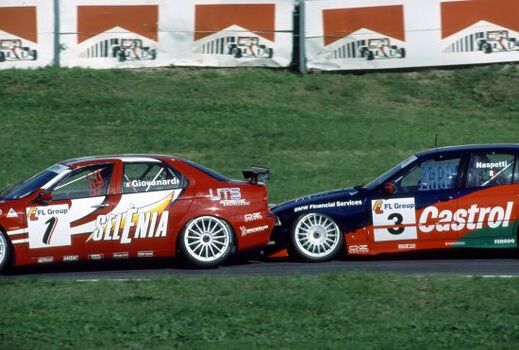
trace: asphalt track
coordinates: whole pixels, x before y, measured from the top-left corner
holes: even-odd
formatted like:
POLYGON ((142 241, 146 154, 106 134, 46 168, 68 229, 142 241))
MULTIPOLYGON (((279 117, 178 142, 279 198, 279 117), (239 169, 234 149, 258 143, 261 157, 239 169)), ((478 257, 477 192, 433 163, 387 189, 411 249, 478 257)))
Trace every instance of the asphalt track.
POLYGON ((423 253, 414 253, 403 255, 390 255, 384 256, 342 259, 316 264, 297 262, 286 259, 275 261, 266 261, 257 256, 241 257, 235 259, 226 265, 211 269, 195 269, 184 265, 173 259, 160 259, 134 260, 110 262, 93 262, 66 264, 44 265, 19 268, 8 275, 0 278, 11 280, 44 279, 49 280, 79 280, 84 281, 108 279, 113 280, 137 279, 142 280, 158 278, 228 276, 244 277, 251 276, 284 276, 311 275, 327 273, 348 273, 357 272, 390 273, 409 275, 428 275, 432 274, 495 277, 504 277, 519 276, 519 260, 515 251, 465 251, 461 252, 423 253))

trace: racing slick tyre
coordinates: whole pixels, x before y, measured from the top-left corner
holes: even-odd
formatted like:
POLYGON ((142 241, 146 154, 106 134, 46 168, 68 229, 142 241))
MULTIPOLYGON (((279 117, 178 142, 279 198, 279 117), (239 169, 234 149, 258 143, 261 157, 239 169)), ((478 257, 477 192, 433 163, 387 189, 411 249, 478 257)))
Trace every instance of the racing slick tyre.
POLYGON ((37 50, 32 50, 31 52, 32 60, 35 61, 36 61, 38 57, 37 50))
POLYGON ((9 266, 11 261, 11 247, 8 241, 4 232, 0 230, 0 274, 1 274, 5 273, 9 266))
POLYGON ((366 54, 366 59, 369 61, 374 60, 375 56, 374 58, 374 53, 371 51, 367 51, 366 54))
POLYGON ((309 262, 318 262, 327 261, 333 259, 342 248, 344 239, 342 234, 338 226, 332 218, 324 214, 318 213, 309 213, 298 218, 293 226, 290 237, 290 252, 296 257, 309 262))
POLYGON ((0 52, 0 62, 4 62, 6 60, 5 58, 5 54, 2 52, 0 52))
POLYGON ((400 58, 405 58, 406 56, 406 52, 405 48, 401 48, 397 50, 399 51, 398 52, 400 56, 400 58))
POLYGON ((119 50, 118 56, 118 60, 119 62, 123 62, 126 61, 126 56, 125 52, 121 50, 120 52, 119 50))
POLYGON ((273 56, 273 50, 272 48, 268 48, 267 51, 267 56, 268 58, 272 58, 273 56))
POLYGON ((184 259, 189 263, 199 267, 210 267, 217 266, 228 258, 232 251, 234 243, 234 236, 231 227, 224 221, 218 218, 211 216, 201 216, 190 221, 185 227, 180 235, 179 244, 179 249, 184 259))
POLYGON ((488 54, 492 53, 493 52, 492 45, 488 43, 487 43, 482 47, 484 48, 484 52, 488 54))

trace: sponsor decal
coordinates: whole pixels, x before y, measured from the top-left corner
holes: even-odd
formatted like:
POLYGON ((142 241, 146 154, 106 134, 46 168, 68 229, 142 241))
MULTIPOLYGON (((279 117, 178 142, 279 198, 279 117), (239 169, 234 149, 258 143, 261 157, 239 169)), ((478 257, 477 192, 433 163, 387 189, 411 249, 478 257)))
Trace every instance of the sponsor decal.
POLYGON ((167 210, 160 213, 156 211, 150 212, 140 212, 136 209, 129 209, 128 211, 118 214, 101 215, 97 217, 94 231, 87 240, 87 242, 91 240, 96 241, 119 241, 120 244, 130 244, 133 239, 155 238, 166 237, 167 233, 169 214, 167 210))
POLYGON ((373 212, 375 212, 377 214, 383 214, 382 206, 383 202, 382 200, 375 200, 373 204, 373 212))
POLYGON ((89 254, 88 257, 89 260, 102 260, 104 257, 104 255, 102 254, 89 254))
POLYGON ((247 228, 243 226, 240 227, 240 228, 242 235, 243 236, 244 236, 255 233, 264 231, 268 229, 270 227, 267 225, 263 225, 265 226, 260 226, 251 228, 247 228))
POLYGON ((372 200, 372 212, 374 231, 374 241, 380 241, 409 240, 417 239, 417 235, 415 211, 415 203, 414 198, 400 198, 396 199, 372 200))
POLYGON ((129 257, 129 253, 127 252, 116 252, 118 253, 113 253, 113 258, 116 259, 124 259, 129 257))
POLYGON ((455 231, 461 231, 465 229, 474 230, 483 228, 484 224, 492 229, 500 227, 508 227, 512 213, 514 202, 507 202, 505 206, 480 207, 476 204, 471 205, 468 209, 463 208, 453 211, 448 209, 440 210, 436 206, 431 206, 424 208, 417 222, 414 198, 398 198, 400 199, 377 200, 372 200, 372 212, 375 241, 389 241, 394 240, 417 239, 417 230, 423 233, 455 231))
POLYGON ((255 212, 257 213, 253 213, 244 215, 244 218, 245 222, 249 222, 256 221, 263 219, 263 217, 260 212, 255 212))
POLYGON ((12 208, 11 208, 6 216, 8 218, 17 218, 18 216, 17 212, 12 208))
POLYGON ((63 256, 63 261, 66 262, 70 262, 77 261, 79 260, 79 256, 77 255, 66 255, 68 256, 63 256))
POLYGON ((139 251, 137 255, 139 257, 152 257, 154 256, 154 252, 152 251, 139 251))
POLYGON ((318 209, 334 208, 347 207, 351 207, 358 206, 362 205, 362 200, 349 200, 345 201, 339 201, 324 203, 312 204, 301 206, 294 208, 294 212, 298 212, 302 211, 318 209))
POLYGON ((434 230, 439 232, 450 231, 460 231, 466 228, 470 230, 481 229, 485 221, 489 228, 508 227, 513 207, 514 202, 507 202, 506 208, 501 206, 489 207, 479 207, 475 203, 468 209, 461 208, 453 212, 447 209, 440 211, 435 206, 426 207, 421 214, 419 221, 419 228, 421 232, 428 233, 434 230), (426 224, 432 220, 437 220, 435 224, 426 224))
POLYGON ((240 188, 219 188, 214 190, 212 189, 209 190, 209 197, 211 201, 219 202, 220 205, 225 206, 246 206, 250 205, 250 202, 242 198, 240 188))
POLYGON ((494 244, 513 244, 515 243, 515 239, 511 238, 509 239, 496 239, 494 240, 494 244))
POLYGON ((66 246, 71 246, 70 227, 70 215, 68 215, 70 210, 66 203, 61 205, 56 205, 37 207, 30 207, 26 210, 29 238, 29 243, 30 249, 66 246))
POLYGON ((348 246, 348 252, 354 254, 364 254, 369 253, 369 249, 368 245, 350 245, 352 246, 348 246))
POLYGON ((452 242, 445 242, 445 246, 463 246, 467 243, 463 241, 454 241, 452 242))
POLYGON ((398 244, 398 249, 404 250, 405 249, 416 249, 416 244, 412 243, 409 243, 405 244, 398 244))
POLYGON ((153 179, 149 180, 144 180, 140 179, 136 180, 132 180, 124 182, 124 186, 127 188, 139 188, 146 187, 148 188, 158 186, 174 186, 179 185, 180 181, 179 179, 175 178, 173 179, 167 179, 157 180, 153 179))
POLYGON ((48 263, 52 263, 54 261, 54 257, 50 256, 51 257, 39 257, 37 261, 39 261, 37 262, 41 264, 48 263))

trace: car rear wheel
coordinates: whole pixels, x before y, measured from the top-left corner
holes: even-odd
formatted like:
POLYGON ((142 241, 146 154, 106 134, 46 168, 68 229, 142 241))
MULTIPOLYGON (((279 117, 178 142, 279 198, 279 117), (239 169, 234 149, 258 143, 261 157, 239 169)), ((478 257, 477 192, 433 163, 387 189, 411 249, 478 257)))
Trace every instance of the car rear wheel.
POLYGON ((334 258, 338 253, 342 247, 343 243, 343 237, 338 226, 332 218, 324 214, 316 213, 311 213, 300 217, 294 225, 291 235, 291 250, 297 257, 310 262, 317 262, 326 261, 334 258))
POLYGON ((229 225, 224 221, 215 217, 209 216, 203 216, 194 219, 189 222, 184 229, 180 238, 179 245, 180 250, 184 258, 190 263, 200 267, 210 267, 218 265, 227 259, 231 253, 233 244, 233 234, 229 225))
POLYGON ((1 231, 0 232, 0 274, 6 271, 9 265, 11 257, 11 248, 8 242, 5 234, 1 231))

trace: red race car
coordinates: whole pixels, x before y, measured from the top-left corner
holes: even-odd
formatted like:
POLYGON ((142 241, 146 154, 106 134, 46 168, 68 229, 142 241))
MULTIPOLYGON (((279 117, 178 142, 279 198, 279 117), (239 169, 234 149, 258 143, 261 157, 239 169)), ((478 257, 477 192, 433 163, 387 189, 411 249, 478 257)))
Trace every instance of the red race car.
POLYGON ((135 156, 131 155, 79 158, 58 163, 31 178, 0 192, 0 272, 10 266, 67 261, 113 259, 141 257, 167 257, 180 255, 190 263, 202 267, 216 266, 227 259, 233 252, 266 246, 275 219, 268 209, 267 189, 263 183, 270 177, 268 169, 255 167, 243 172, 248 181, 233 180, 191 161, 171 156, 135 156))

